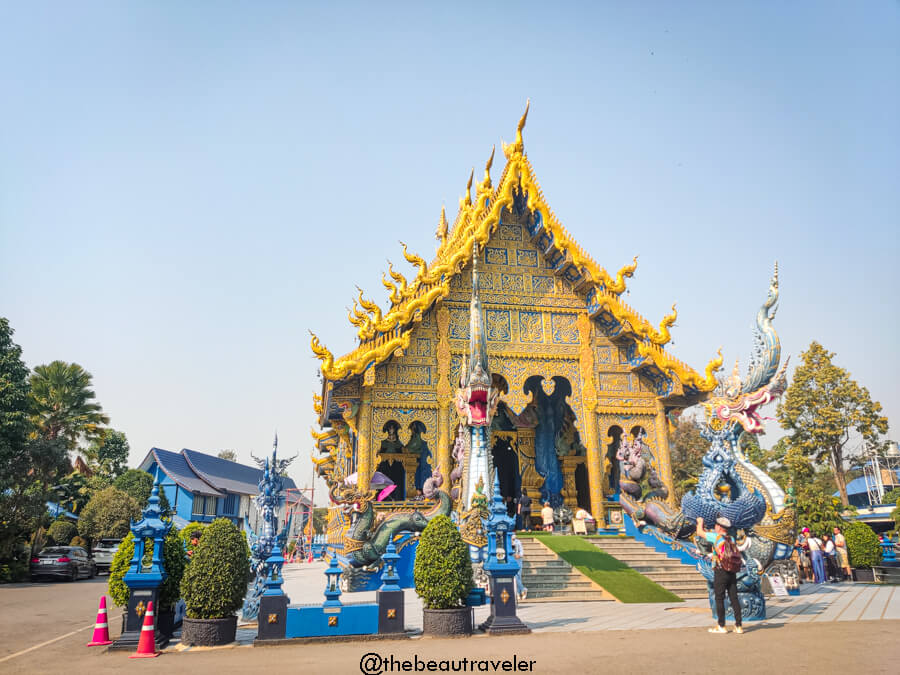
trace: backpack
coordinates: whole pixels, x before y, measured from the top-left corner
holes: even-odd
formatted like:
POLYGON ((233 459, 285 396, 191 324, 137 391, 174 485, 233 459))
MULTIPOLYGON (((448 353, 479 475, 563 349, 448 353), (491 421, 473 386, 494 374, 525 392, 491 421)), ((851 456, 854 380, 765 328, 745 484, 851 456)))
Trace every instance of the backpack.
POLYGON ((725 536, 722 551, 718 559, 718 563, 721 568, 728 572, 738 572, 741 568, 743 561, 741 554, 732 538, 725 536))

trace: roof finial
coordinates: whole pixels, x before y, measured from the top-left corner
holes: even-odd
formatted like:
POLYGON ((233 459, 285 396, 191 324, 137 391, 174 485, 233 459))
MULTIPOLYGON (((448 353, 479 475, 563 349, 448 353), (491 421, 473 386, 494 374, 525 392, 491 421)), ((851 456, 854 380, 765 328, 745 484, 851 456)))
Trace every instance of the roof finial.
POLYGON ((490 174, 490 169, 491 169, 495 153, 495 146, 492 146, 492 150, 489 158, 485 166, 485 170, 484 181, 479 186, 479 192, 490 190, 492 184, 490 174))
POLYGON ((444 205, 442 205, 441 214, 438 227, 435 233, 436 238, 443 244, 443 243, 447 236, 449 228, 444 205))
POLYGON ((472 168, 469 178, 467 182, 465 195, 460 201, 460 209, 461 211, 466 208, 471 206, 472 203, 471 198, 471 189, 473 181, 474 175, 474 168, 472 168))
POLYGON ((524 144, 522 132, 524 128, 530 106, 530 99, 528 99, 526 103, 526 108, 517 125, 515 141, 510 145, 503 144, 503 150, 507 159, 511 159, 515 155, 520 155, 524 153, 524 144))

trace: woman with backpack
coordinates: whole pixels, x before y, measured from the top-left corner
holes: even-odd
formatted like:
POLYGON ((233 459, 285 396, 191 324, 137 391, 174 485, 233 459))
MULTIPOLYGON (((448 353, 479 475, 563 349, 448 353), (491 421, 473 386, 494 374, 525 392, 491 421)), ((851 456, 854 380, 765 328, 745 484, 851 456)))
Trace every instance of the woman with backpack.
POLYGON ((725 594, 728 593, 734 616, 735 625, 734 633, 743 634, 741 610, 737 590, 737 573, 744 562, 734 540, 727 534, 732 524, 728 518, 721 516, 716 519, 714 531, 710 532, 704 529, 702 517, 697 517, 696 534, 711 543, 713 547, 714 579, 713 584, 718 625, 708 631, 712 633, 727 633, 725 626, 725 594))

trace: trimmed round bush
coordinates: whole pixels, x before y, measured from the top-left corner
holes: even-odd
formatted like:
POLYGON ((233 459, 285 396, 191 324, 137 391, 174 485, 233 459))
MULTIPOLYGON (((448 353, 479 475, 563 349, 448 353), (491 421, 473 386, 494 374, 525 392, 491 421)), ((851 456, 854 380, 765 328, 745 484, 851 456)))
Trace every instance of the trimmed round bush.
POLYGON ((188 566, 181 583, 182 596, 186 604, 186 616, 191 619, 212 619, 229 617, 241 608, 251 574, 249 558, 250 552, 245 538, 239 529, 228 519, 221 518, 212 522, 205 530, 188 566))
POLYGON ((457 528, 448 516, 440 515, 432 519, 421 534, 416 552, 414 567, 414 580, 416 593, 422 598, 425 609, 450 609, 462 606, 473 585, 473 572, 467 545, 463 541, 457 528))
MULTIPOLYGON (((188 560, 178 529, 173 525, 163 542, 163 563, 167 576, 160 589, 159 598, 159 611, 168 611, 173 609, 180 598, 180 586, 188 560)), ((134 538, 131 532, 123 539, 111 562, 108 583, 108 592, 113 601, 120 607, 128 604, 129 590, 123 578, 127 572, 134 553, 134 538)), ((143 565, 149 565, 152 560, 153 539, 146 539, 143 565)))
POLYGON ((47 533, 49 538, 59 545, 68 545, 77 534, 77 526, 73 523, 65 519, 57 519, 50 526, 47 533))
POLYGON ((89 547, 89 542, 84 538, 80 536, 74 536, 69 543, 70 546, 76 546, 84 548, 86 551, 89 547))
POLYGON ((843 531, 847 544, 851 566, 855 568, 870 568, 880 564, 882 557, 882 550, 877 536, 871 528, 860 522, 851 522, 846 524, 843 531))

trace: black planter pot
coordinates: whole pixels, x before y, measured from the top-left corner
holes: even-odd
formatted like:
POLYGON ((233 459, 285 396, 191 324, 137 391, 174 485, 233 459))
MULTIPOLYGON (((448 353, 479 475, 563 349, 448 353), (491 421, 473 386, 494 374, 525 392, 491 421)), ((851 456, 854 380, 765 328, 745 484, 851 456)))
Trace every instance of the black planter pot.
POLYGON ((445 636, 466 636, 473 634, 473 610, 470 606, 450 609, 424 609, 423 624, 423 631, 426 635, 445 636))
POLYGON ((193 619, 185 617, 183 621, 181 642, 186 645, 209 646, 216 646, 228 644, 235 641, 237 620, 237 616, 225 617, 227 618, 209 619, 193 619))
POLYGON ((874 582, 874 573, 873 569, 869 568, 853 568, 852 571, 854 581, 865 582, 874 582))
POLYGON ((175 629, 174 623, 175 615, 174 611, 160 611, 157 617, 157 623, 156 627, 157 633, 167 641, 171 640, 173 634, 175 629))

